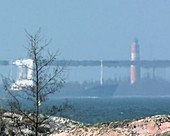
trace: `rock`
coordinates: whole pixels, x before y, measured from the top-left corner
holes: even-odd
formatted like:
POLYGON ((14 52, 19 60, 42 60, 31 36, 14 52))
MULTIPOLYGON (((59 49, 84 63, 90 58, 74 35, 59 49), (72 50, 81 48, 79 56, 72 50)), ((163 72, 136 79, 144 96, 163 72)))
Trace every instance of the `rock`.
POLYGON ((71 136, 70 135, 74 136, 78 135, 85 136, 91 136, 89 135, 98 136, 135 136, 148 136, 157 135, 161 136, 165 134, 166 135, 170 134, 170 119, 169 121, 170 116, 166 115, 156 115, 158 116, 146 117, 147 118, 131 121, 115 122, 107 123, 97 124, 89 126, 83 127, 85 128, 80 128, 76 130, 70 134, 67 135, 71 136))
MULTIPOLYGON (((113 122, 108 123, 108 122, 101 123, 92 125, 80 123, 66 118, 54 117, 49 117, 47 121, 49 123, 48 124, 40 126, 40 132, 38 133, 44 133, 55 132, 49 136, 128 136, 150 136, 154 135, 161 136, 165 135, 166 136, 170 135, 170 116, 168 115, 157 115, 155 116, 147 117, 142 119, 134 120, 128 120, 113 122)), ((16 114, 8 112, 3 112, 2 117, 0 124, 1 128, 1 134, 6 135, 20 135, 15 125, 19 125, 20 128, 24 135, 33 135, 33 130, 32 123, 27 119, 18 114, 16 114)), ((46 116, 42 115, 41 115, 40 119, 46 118, 46 116)), ((30 113, 29 117, 31 118, 32 116, 30 113)))

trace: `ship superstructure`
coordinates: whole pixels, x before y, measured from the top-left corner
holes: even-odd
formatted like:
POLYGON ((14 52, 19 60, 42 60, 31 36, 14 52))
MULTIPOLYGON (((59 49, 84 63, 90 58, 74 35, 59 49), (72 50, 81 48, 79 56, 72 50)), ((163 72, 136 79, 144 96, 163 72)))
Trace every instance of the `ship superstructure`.
POLYGON ((32 86, 33 86, 33 60, 31 59, 20 59, 22 60, 17 60, 12 63, 12 64, 17 66, 19 69, 18 77, 16 81, 15 82, 11 84, 10 89, 11 90, 17 90, 15 91, 22 90, 24 88, 26 88, 32 86))

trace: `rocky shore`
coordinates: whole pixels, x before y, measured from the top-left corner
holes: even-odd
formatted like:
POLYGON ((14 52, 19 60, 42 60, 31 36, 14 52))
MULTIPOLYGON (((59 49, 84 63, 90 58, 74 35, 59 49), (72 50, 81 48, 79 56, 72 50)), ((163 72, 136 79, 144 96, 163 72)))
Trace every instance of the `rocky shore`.
MULTIPOLYGON (((157 116, 153 116, 140 119, 136 120, 127 120, 115 122, 105 123, 95 124, 93 125, 80 123, 66 118, 55 117, 51 117, 49 118, 50 124, 50 126, 43 126, 43 130, 45 127, 46 131, 48 131, 53 130, 53 134, 48 134, 51 136, 166 136, 170 135, 170 115, 155 115, 157 116)), ((33 134, 31 128, 31 127, 27 121, 21 116, 20 115, 8 112, 3 112, 1 116, 1 130, 0 134, 4 136, 17 134, 16 133, 15 121, 19 120, 21 122, 20 125, 21 131, 23 132, 25 136, 27 135, 28 136, 33 134)), ((44 135, 42 132, 42 136, 44 135)))
POLYGON ((158 115, 156 116, 148 117, 141 119, 129 121, 116 122, 106 123, 91 125, 83 125, 79 127, 75 127, 75 129, 69 132, 63 132, 58 134, 54 134, 50 136, 169 136, 170 134, 170 116, 168 115, 158 115))

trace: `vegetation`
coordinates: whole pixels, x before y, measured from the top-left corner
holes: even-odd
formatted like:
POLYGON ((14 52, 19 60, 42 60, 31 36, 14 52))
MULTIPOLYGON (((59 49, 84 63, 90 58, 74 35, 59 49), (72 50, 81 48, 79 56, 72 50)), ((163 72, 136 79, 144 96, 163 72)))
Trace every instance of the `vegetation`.
POLYGON ((43 39, 40 34, 40 30, 38 30, 35 34, 31 34, 26 31, 26 33, 28 40, 28 47, 27 49, 29 58, 33 60, 33 67, 31 68, 26 65, 23 62, 22 66, 23 64, 27 69, 31 69, 33 71, 32 78, 33 84, 22 87, 18 84, 16 83, 17 86, 22 89, 21 91, 17 91, 11 90, 10 85, 16 82, 9 80, 4 84, 5 88, 5 89, 8 93, 9 97, 10 98, 8 103, 9 105, 11 116, 12 119, 17 118, 13 115, 16 113, 22 117, 22 121, 18 120, 14 122, 15 126, 18 128, 16 133, 24 135, 24 134, 21 130, 22 125, 23 121, 28 125, 34 134, 33 135, 37 136, 41 134, 47 135, 53 132, 53 130, 48 128, 52 128, 50 123, 49 118, 54 115, 65 110, 65 109, 69 108, 68 104, 66 104, 59 106, 49 106, 45 105, 50 95, 58 91, 63 85, 65 81, 63 73, 64 68, 59 66, 55 67, 52 67, 51 64, 55 61, 58 54, 58 50, 54 53, 49 52, 47 48, 50 42, 43 39), (26 108, 24 107, 27 106, 26 108))

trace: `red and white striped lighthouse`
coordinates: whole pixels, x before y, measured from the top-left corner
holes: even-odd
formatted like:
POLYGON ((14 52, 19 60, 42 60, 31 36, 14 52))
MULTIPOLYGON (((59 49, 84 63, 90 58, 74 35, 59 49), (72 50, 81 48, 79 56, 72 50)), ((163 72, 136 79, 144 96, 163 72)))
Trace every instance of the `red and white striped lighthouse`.
MULTIPOLYGON (((133 84, 138 80, 140 79, 140 67, 135 65, 134 63, 132 66, 131 64, 130 71, 130 83, 133 84)), ((134 40, 136 41, 132 43, 131 48, 131 61, 133 62, 141 60, 140 59, 139 49, 138 40, 134 40)))

